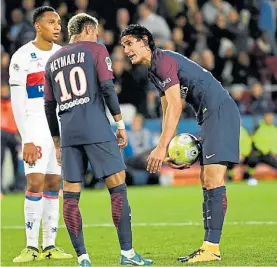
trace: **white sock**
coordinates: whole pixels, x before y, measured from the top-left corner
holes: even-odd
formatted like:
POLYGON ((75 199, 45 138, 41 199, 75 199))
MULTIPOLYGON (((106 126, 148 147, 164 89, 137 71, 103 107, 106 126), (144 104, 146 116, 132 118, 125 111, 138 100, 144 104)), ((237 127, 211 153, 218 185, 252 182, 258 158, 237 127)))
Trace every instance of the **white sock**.
POLYGON ((87 261, 91 262, 88 254, 82 254, 82 255, 78 257, 78 263, 80 264, 82 260, 89 260, 87 261))
POLYGON ((205 244, 212 246, 218 246, 220 244, 216 243, 212 243, 208 241, 204 241, 205 244))
POLYGON ((40 225, 41 220, 42 216, 43 207, 42 192, 38 193, 33 193, 28 191, 27 190, 25 194, 24 209, 25 221, 27 246, 38 248, 38 244, 40 225))
POLYGON ((55 246, 55 241, 58 229, 59 215, 59 192, 54 192, 44 191, 43 194, 43 213, 42 217, 43 233, 43 249, 44 249, 50 246, 55 246))
POLYGON ((121 250, 121 255, 122 255, 128 258, 131 258, 135 256, 135 252, 133 248, 132 249, 127 251, 123 250, 121 250))

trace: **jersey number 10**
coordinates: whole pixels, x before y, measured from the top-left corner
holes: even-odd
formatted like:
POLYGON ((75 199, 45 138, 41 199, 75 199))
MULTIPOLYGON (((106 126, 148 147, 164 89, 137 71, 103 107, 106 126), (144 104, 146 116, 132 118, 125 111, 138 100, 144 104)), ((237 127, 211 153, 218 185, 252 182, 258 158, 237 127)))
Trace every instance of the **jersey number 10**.
POLYGON ((69 79, 71 90, 72 91, 68 92, 65 81, 64 72, 65 71, 62 71, 58 72, 55 78, 55 81, 60 84, 61 92, 62 94, 60 98, 61 102, 67 101, 73 98, 71 93, 72 92, 75 96, 81 96, 85 94, 87 90, 87 80, 86 75, 82 67, 77 66, 72 68, 69 72, 69 79), (79 85, 79 89, 77 88, 76 75, 78 75, 79 85))

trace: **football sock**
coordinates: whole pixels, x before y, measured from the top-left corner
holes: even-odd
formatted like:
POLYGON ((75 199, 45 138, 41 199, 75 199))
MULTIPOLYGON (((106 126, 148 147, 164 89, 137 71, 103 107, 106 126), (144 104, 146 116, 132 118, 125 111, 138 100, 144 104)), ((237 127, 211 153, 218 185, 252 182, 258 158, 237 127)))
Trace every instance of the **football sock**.
POLYGON ((80 213, 79 206, 80 192, 72 192, 64 191, 63 194, 63 215, 66 226, 73 246, 75 250, 78 257, 82 255, 82 254, 86 254, 86 249, 85 249, 83 233, 82 228, 82 218, 80 213))
POLYGON ((207 189, 205 188, 203 188, 203 194, 204 200, 202 204, 203 218, 204 228, 205 232, 204 237, 204 241, 208 240, 207 239, 208 233, 207 216, 207 204, 208 196, 207 189))
POLYGON ((112 216, 115 227, 116 227, 120 245, 121 249, 121 250, 128 251, 132 249, 132 242, 131 219, 131 210, 128 202, 127 195, 127 187, 125 183, 118 186, 109 189, 110 194, 111 196, 111 200, 112 216))
POLYGON ((79 256, 78 257, 78 261, 79 265, 83 260, 88 260, 90 263, 91 261, 88 254, 83 254, 79 256))
POLYGON ((128 251, 122 250, 121 251, 121 255, 122 255, 128 258, 131 258, 135 256, 135 252, 134 249, 130 249, 132 250, 126 250, 128 251))
POLYGON ((206 250, 207 250, 218 255, 220 255, 219 244, 215 244, 205 241, 202 246, 201 249, 206 250))
POLYGON ((31 192, 26 190, 25 194, 24 209, 25 223, 26 231, 27 247, 30 247, 38 249, 38 242, 39 236, 40 224, 42 217, 43 207, 42 192, 36 193, 31 192))
POLYGON ((226 186, 222 186, 214 189, 208 190, 207 191, 208 198, 207 203, 207 219, 208 233, 206 241, 207 241, 214 244, 219 244, 220 239, 225 216, 227 208, 226 186))
POLYGON ((59 192, 55 192, 45 191, 43 193, 43 213, 42 217, 43 233, 43 249, 44 249, 51 246, 55 246, 55 241, 57 233, 58 228, 59 214, 59 192))

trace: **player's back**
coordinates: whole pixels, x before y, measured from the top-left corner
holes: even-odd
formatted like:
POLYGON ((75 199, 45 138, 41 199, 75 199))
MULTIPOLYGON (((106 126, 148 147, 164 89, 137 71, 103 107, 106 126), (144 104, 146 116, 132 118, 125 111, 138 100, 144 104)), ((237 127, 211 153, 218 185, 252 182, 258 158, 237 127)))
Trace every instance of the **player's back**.
POLYGON ((10 76, 9 82, 11 86, 21 86, 25 89, 26 88, 25 100, 26 122, 24 122, 27 128, 32 128, 35 136, 36 129, 41 133, 49 133, 48 125, 46 119, 44 108, 44 86, 45 82, 44 78, 45 66, 48 60, 55 52, 61 48, 61 46, 54 44, 51 50, 45 51, 39 49, 33 44, 33 40, 29 42, 17 50, 13 55, 11 60, 9 72, 10 76))
POLYGON ((192 106, 197 116, 197 121, 201 121, 211 114, 211 112, 217 108, 225 99, 230 98, 228 91, 223 88, 220 82, 215 79, 211 73, 186 57, 178 53, 168 50, 155 49, 153 57, 154 59, 154 64, 152 64, 151 68, 160 79, 162 75, 163 80, 156 82, 156 86, 159 87, 162 92, 175 80, 180 82, 182 98, 186 99, 186 102, 192 106))
POLYGON ((85 42, 72 43, 67 45, 51 57, 47 64, 46 71, 46 77, 50 84, 49 88, 47 88, 47 92, 53 91, 53 96, 57 102, 59 107, 59 112, 61 123, 61 142, 63 147, 67 146, 96 143, 115 140, 115 137, 111 130, 110 124, 106 116, 103 95, 100 86, 102 82, 113 79, 113 75, 111 67, 111 62, 106 48, 102 45, 92 42, 85 42))

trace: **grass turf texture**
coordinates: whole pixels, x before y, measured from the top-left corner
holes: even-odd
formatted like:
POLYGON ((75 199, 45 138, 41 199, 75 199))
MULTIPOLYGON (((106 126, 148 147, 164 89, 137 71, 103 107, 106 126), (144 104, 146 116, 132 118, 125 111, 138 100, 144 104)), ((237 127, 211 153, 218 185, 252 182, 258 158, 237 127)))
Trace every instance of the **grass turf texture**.
MULTIPOLYGON (((203 236, 202 215, 202 192, 198 186, 184 187, 169 187, 165 188, 153 186, 151 187, 130 187, 128 195, 132 210, 133 234, 134 248, 145 257, 153 259, 156 266, 172 265, 177 266, 188 265, 177 262, 176 257, 191 253, 201 245, 203 236)), ((277 184, 275 181, 260 182, 257 186, 251 187, 243 183, 227 184, 228 208, 221 245, 222 261, 206 263, 200 265, 225 266, 276 266, 277 245, 277 197, 276 190, 277 184)), ((82 192, 81 199, 81 208, 84 226, 85 244, 95 266, 106 266, 119 265, 119 247, 115 229, 112 225, 109 194, 107 190, 91 190, 82 192)), ((1 266, 14 266, 13 258, 18 255, 25 245, 25 236, 23 210, 24 194, 3 196, 2 203, 1 217, 2 221, 1 236, 1 266)), ((17 264, 21 266, 77 266, 77 260, 61 215, 60 222, 61 227, 58 232, 57 245, 74 255, 73 259, 61 261, 53 260, 45 260, 36 262, 17 264)))

